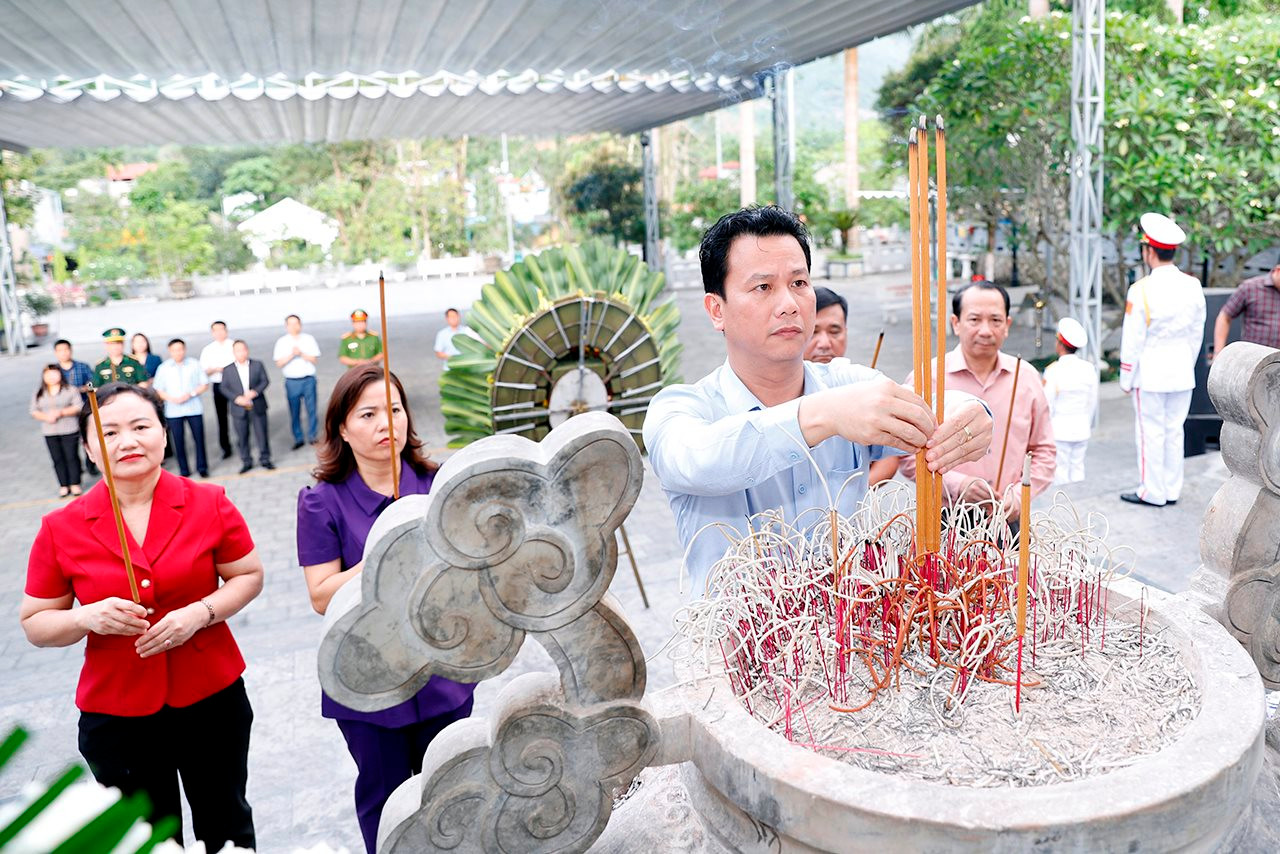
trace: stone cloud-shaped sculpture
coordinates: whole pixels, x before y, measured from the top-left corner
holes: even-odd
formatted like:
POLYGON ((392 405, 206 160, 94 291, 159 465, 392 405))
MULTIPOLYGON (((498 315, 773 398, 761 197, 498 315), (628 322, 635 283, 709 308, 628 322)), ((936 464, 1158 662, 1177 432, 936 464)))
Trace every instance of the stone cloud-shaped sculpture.
POLYGON ((319 655, 320 684, 335 701, 364 712, 386 708, 413 697, 433 674, 473 684, 498 675, 512 662, 528 633, 547 648, 560 674, 525 674, 503 688, 493 720, 472 719, 452 724, 429 746, 421 774, 400 786, 383 809, 378 851, 583 851, 604 831, 615 792, 629 783, 658 750, 659 726, 642 702, 646 675, 640 644, 608 591, 618 560, 615 531, 633 507, 642 483, 642 466, 635 442, 617 418, 590 412, 567 421, 538 444, 516 436, 496 436, 478 441, 449 459, 438 472, 430 495, 402 497, 379 516, 367 539, 362 579, 341 589, 329 609, 319 655))
POLYGON ((1280 351, 1250 343, 1236 341, 1216 356, 1209 380, 1209 393, 1223 421, 1220 440, 1223 460, 1232 475, 1213 497, 1205 516, 1201 539, 1201 567, 1192 578, 1192 596, 1247 648, 1268 688, 1280 688, 1280 351))

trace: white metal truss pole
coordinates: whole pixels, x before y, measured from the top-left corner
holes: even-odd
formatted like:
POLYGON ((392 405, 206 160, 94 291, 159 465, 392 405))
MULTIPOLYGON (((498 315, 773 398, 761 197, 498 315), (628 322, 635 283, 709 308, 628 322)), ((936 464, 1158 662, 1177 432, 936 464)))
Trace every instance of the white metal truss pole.
POLYGON ((1075 148, 1071 172, 1069 268, 1071 314, 1083 324, 1088 334, 1088 356, 1100 365, 1102 356, 1102 254, 1104 117, 1105 111, 1105 0, 1075 0, 1073 8, 1071 128, 1075 148))
POLYGON ((794 73, 791 67, 768 71, 769 91, 772 107, 776 202, 782 209, 790 211, 794 209, 793 177, 795 156, 795 125, 793 87, 794 73))
POLYGON ((22 328, 20 309, 16 294, 17 284, 13 264, 13 255, 8 232, 8 227, 3 194, 3 187, 0 187, 0 314, 3 318, 5 334, 6 349, 9 354, 16 355, 25 352, 26 343, 22 328))
POLYGON ((663 267, 660 252, 660 232, 657 184, 657 173, 653 135, 656 131, 645 131, 640 134, 642 153, 643 208, 645 229, 644 250, 644 258, 651 271, 659 271, 663 267))

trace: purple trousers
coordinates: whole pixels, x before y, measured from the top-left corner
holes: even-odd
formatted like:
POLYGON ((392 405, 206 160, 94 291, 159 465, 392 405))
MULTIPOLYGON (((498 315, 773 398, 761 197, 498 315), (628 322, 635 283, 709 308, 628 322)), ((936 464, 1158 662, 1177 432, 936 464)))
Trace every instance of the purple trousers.
POLYGON ((357 817, 368 854, 375 854, 376 843, 380 817, 385 803, 395 789, 412 775, 420 773, 425 750, 436 735, 452 722, 469 717, 474 699, 469 698, 461 706, 446 713, 398 728, 385 727, 359 720, 336 719, 337 724, 357 765, 358 772, 354 792, 357 817))

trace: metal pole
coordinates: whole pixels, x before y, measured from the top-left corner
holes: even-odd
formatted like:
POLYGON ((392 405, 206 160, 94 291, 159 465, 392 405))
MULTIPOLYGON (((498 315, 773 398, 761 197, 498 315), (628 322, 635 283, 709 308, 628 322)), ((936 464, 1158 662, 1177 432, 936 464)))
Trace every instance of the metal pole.
POLYGON ((0 313, 3 317, 7 353, 15 355, 25 352, 26 344, 21 322, 21 315, 16 293, 17 283, 12 261, 13 255, 9 239, 8 226, 2 184, 0 184, 0 313))
POLYGON ((656 181, 657 173, 652 131, 644 131, 639 135, 642 148, 643 184, 643 203, 645 230, 644 259, 652 271, 659 271, 662 267, 660 252, 660 231, 658 198, 656 181))
POLYGON ((1071 313, 1084 325, 1088 335, 1087 355, 1100 365, 1102 360, 1101 319, 1102 297, 1103 139, 1105 104, 1105 0, 1076 0, 1073 7, 1071 128, 1075 149, 1071 171, 1069 268, 1071 313))
POLYGON ((772 103, 776 201, 779 206, 789 211, 794 209, 793 175, 795 154, 795 133, 793 86, 794 74, 791 68, 772 70, 768 72, 769 96, 772 103))

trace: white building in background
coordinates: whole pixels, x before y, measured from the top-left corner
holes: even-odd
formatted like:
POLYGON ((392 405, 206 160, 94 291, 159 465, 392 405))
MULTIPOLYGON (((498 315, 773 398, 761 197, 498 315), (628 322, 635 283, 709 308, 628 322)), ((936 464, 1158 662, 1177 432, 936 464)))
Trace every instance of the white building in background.
POLYGON ((236 229, 242 233, 252 253, 262 262, 269 257, 273 245, 281 242, 299 241, 318 246, 326 253, 339 234, 337 224, 328 216, 291 198, 285 198, 239 224, 236 229))

